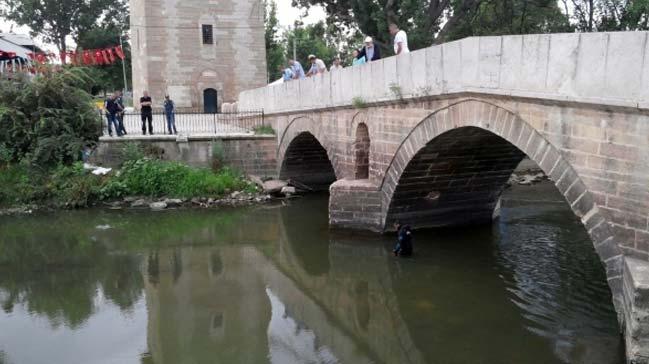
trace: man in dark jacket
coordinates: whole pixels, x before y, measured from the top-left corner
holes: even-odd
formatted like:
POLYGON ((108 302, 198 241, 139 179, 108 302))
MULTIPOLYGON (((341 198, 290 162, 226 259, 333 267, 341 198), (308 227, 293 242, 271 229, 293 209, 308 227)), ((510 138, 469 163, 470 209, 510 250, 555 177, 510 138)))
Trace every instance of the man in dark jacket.
POLYGON ((365 58, 366 62, 369 62, 381 59, 380 49, 374 45, 373 38, 369 36, 365 38, 365 45, 359 52, 356 58, 359 59, 363 57, 365 58))
POLYGON ((105 102, 104 107, 105 105, 105 110, 108 123, 108 131, 110 136, 112 136, 112 126, 114 126, 117 136, 120 137, 122 136, 121 128, 120 130, 117 119, 117 114, 122 110, 120 106, 116 101, 115 95, 111 95, 105 102))
POLYGON ((412 239, 412 231, 409 225, 403 225, 399 222, 395 222, 395 227, 397 231, 398 240, 393 252, 395 256, 408 256, 412 255, 413 248, 412 239))

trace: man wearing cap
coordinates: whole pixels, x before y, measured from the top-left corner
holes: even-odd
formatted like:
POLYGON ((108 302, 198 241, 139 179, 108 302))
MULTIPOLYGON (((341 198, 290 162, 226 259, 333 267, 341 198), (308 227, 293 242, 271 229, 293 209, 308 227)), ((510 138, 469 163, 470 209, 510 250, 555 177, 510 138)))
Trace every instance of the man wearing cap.
POLYGON ((319 74, 325 73, 327 71, 325 63, 314 55, 309 55, 308 58, 311 63, 311 67, 306 76, 309 77, 319 74))
POLYGON ((380 50, 379 48, 374 46, 372 37, 369 36, 365 38, 365 45, 358 54, 357 58, 365 58, 366 62, 369 62, 381 59, 380 50))

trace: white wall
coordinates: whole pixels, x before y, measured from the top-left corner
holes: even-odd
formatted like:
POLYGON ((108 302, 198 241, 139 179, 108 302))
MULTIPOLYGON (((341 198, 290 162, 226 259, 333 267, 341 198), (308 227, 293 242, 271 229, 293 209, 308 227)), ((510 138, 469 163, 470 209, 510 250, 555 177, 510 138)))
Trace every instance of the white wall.
POLYGON ((473 37, 439 45, 355 67, 348 67, 337 73, 242 92, 239 96, 239 109, 244 110, 264 109, 266 113, 271 113, 351 105, 356 97, 367 103, 396 99, 398 93, 404 98, 441 95, 460 92, 473 92, 630 107, 649 108, 649 32, 616 32, 612 33, 579 33, 489 37, 473 37))

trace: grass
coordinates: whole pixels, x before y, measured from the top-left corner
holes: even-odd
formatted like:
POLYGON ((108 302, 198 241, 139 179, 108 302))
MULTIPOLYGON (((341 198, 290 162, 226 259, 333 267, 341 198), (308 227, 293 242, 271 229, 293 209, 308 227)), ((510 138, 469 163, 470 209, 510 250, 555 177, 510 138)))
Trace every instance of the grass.
POLYGON ((276 132, 271 125, 261 125, 253 128, 255 135, 274 135, 277 133, 276 132))
POLYGON ((210 197, 217 198, 234 191, 254 192, 257 188, 236 171, 228 168, 222 168, 216 172, 207 169, 191 167, 180 163, 145 158, 126 161, 119 171, 114 171, 105 176, 97 176, 84 169, 82 163, 76 163, 71 166, 62 166, 46 172, 36 172, 22 165, 0 167, 0 207, 11 207, 29 204, 37 204, 65 208, 79 208, 91 206, 98 202, 132 196, 167 197, 177 198, 210 197))
POLYGON ((353 97, 352 102, 353 107, 357 109, 367 108, 367 104, 365 101, 362 97, 356 96, 358 97, 353 97))

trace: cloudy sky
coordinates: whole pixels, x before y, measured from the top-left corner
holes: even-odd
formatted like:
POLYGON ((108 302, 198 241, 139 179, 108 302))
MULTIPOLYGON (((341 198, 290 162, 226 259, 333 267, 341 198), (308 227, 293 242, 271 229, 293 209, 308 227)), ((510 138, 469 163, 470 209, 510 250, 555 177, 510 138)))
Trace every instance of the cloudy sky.
MULTIPOLYGON (((291 0, 275 0, 278 8, 278 18, 282 27, 292 26, 297 19, 304 13, 304 9, 296 9, 291 6, 291 0)), ((311 7, 304 21, 307 25, 324 19, 325 15, 324 10, 320 7, 311 7)), ((26 27, 21 27, 6 21, 3 19, 0 25, 0 32, 8 32, 13 27, 13 33, 21 33, 28 34, 30 30, 26 27)), ((43 44, 42 40, 36 38, 36 42, 44 48, 49 50, 56 51, 56 46, 43 44)))

